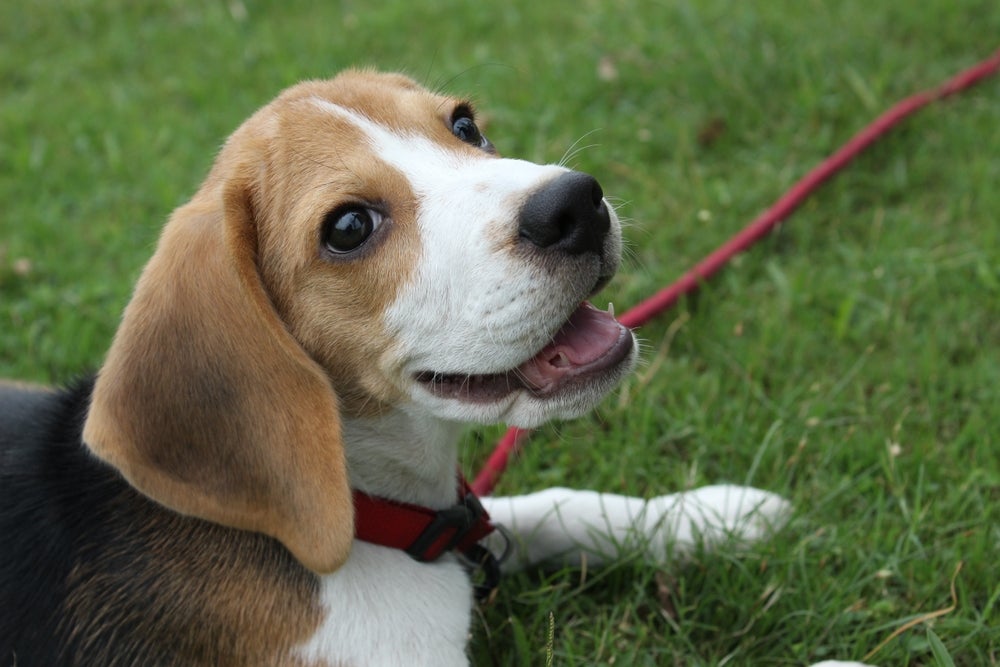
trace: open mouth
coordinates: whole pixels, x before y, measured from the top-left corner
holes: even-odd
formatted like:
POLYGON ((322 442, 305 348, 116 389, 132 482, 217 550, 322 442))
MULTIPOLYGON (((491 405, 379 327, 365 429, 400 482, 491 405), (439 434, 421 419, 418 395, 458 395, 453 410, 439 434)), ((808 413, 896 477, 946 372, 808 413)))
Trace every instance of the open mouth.
POLYGON ((571 385, 587 381, 620 364, 631 352, 634 342, 630 330, 615 319, 612 312, 600 311, 585 301, 570 316, 545 347, 516 367, 504 372, 489 374, 446 374, 427 371, 416 374, 415 379, 431 393, 441 397, 473 402, 495 401, 517 390, 525 390, 538 397, 552 395, 571 385))

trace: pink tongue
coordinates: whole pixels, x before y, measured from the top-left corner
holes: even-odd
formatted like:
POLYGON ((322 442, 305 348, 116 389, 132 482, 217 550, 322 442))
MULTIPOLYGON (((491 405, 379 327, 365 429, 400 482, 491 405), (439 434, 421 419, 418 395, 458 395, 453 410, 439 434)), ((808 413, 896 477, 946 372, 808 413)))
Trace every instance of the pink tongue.
POLYGON ((597 309, 585 302, 574 312, 560 330, 553 336, 553 341, 531 359, 523 363, 518 369, 520 375, 531 388, 543 391, 550 389, 567 376, 577 375, 593 370, 599 370, 620 360, 623 354, 611 354, 624 346, 626 337, 631 344, 628 330, 608 313, 597 309))

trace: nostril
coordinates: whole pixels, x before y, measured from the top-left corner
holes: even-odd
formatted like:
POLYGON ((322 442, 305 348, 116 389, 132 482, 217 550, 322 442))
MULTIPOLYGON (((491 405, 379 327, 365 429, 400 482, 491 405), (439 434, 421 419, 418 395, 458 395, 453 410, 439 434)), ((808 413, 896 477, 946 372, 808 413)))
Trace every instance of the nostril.
POLYGON ((591 193, 593 204, 599 210, 603 205, 604 193, 598 181, 595 178, 593 181, 591 193))

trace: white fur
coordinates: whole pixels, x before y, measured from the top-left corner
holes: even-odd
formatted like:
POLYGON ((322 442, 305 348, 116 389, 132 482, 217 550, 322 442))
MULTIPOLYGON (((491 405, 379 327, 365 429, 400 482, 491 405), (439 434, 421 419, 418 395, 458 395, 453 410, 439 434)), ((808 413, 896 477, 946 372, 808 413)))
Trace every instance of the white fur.
POLYGON ((359 542, 355 543, 347 563, 333 575, 323 577, 321 584, 321 596, 327 616, 326 621, 310 642, 300 649, 303 658, 335 664, 380 667, 442 667, 466 665, 465 647, 468 637, 472 592, 470 583, 461 565, 450 554, 433 563, 419 564, 401 551, 359 542))
MULTIPOLYGON (((517 210, 531 192, 567 170, 445 148, 420 135, 390 130, 348 109, 317 99, 318 108, 348 120, 362 130, 377 156, 406 176, 417 198, 421 261, 414 279, 404 287, 385 315, 385 324, 397 342, 378 362, 381 371, 410 399, 378 418, 345 420, 343 432, 352 486, 371 493, 441 509, 454 503, 458 422, 508 422, 528 426, 589 410, 631 366, 632 359, 594 385, 546 400, 520 390, 499 401, 478 404, 433 396, 411 378, 416 371, 486 374, 513 368, 542 348, 599 278, 616 270, 621 241, 618 219, 613 215, 602 258, 591 254, 566 258, 558 268, 537 266, 524 255, 506 250, 501 240, 516 233, 517 210)), ((786 521, 789 503, 763 490, 736 486, 716 486, 650 499, 556 488, 524 496, 482 499, 493 518, 515 532, 508 569, 553 560, 599 563, 639 549, 651 563, 663 563, 697 545, 759 540, 786 521)), ((465 648, 471 622, 472 592, 468 577, 450 554, 434 563, 419 564, 401 551, 356 541, 346 565, 321 579, 322 626, 300 649, 301 657, 337 665, 459 667, 467 664, 465 648)))
MULTIPOLYGON (((646 500, 613 494, 554 488, 523 496, 504 498, 484 498, 483 503, 493 518, 513 531, 516 537, 512 562, 517 567, 558 559, 569 564, 579 564, 585 555, 588 564, 600 565, 630 552, 641 551, 650 563, 664 564, 672 556, 682 556, 698 545, 709 546, 727 542, 755 542, 782 526, 791 510, 787 501, 773 494, 749 487, 718 485, 646 500)), ((493 536, 494 549, 501 538, 493 536)))

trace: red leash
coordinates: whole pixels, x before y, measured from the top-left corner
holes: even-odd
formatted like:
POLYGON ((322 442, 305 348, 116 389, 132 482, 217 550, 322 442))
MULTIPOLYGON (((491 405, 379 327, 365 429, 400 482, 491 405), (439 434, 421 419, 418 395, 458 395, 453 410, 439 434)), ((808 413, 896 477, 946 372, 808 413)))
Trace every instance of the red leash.
MULTIPOLYGON (((684 295, 696 291, 700 284, 715 274, 735 255, 747 249, 797 209, 812 192, 848 164, 851 160, 907 117, 930 103, 962 91, 1000 70, 1000 49, 989 58, 955 76, 936 89, 919 93, 901 101, 877 118, 834 153, 792 186, 777 202, 728 241, 710 254, 675 282, 621 315, 618 320, 629 327, 640 326, 671 307, 684 295)), ((510 428, 500 440, 482 470, 471 485, 477 495, 489 495, 508 464, 510 456, 529 435, 529 430, 510 428)))

